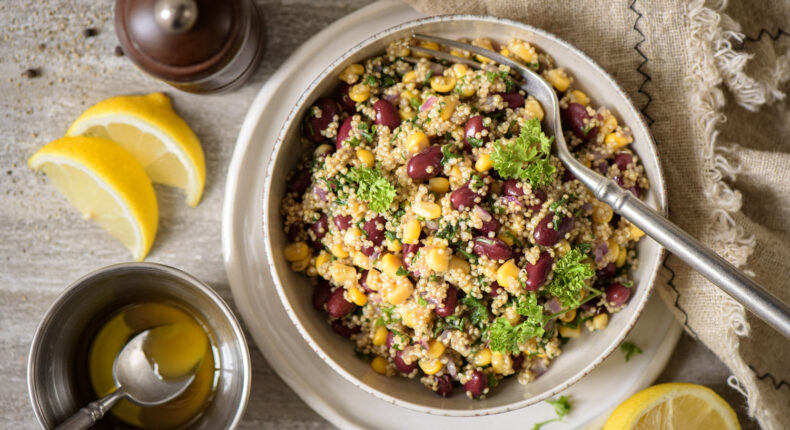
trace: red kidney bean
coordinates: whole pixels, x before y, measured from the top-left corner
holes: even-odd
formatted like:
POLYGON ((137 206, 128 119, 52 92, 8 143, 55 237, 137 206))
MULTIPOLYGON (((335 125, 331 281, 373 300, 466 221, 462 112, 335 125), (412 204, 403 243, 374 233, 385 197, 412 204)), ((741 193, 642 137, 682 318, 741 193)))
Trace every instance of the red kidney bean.
POLYGON ((354 327, 349 326, 341 320, 338 319, 332 322, 331 327, 336 333, 344 337, 349 338, 354 334, 360 333, 362 329, 358 326, 352 326, 354 327))
POLYGON ((545 282, 551 270, 553 262, 553 257, 546 251, 542 251, 540 254, 538 259, 535 264, 527 263, 525 269, 527 271, 526 290, 529 291, 534 291, 539 289, 545 282))
POLYGON ((542 190, 538 189, 537 190, 533 190, 533 195, 538 199, 538 203, 535 204, 527 207, 530 209, 534 211, 535 212, 540 211, 541 208, 544 202, 546 201, 547 197, 546 193, 542 190))
POLYGON ((502 288, 496 281, 491 284, 490 285, 490 291, 489 295, 492 297, 497 297, 501 292, 502 288))
POLYGON ((512 251, 511 247, 501 240, 497 238, 479 237, 474 238, 473 252, 479 256, 485 256, 494 260, 507 260, 512 258, 512 251))
POLYGON ((384 100, 379 100, 372 105, 375 113, 375 124, 384 125, 393 130, 399 126, 401 122, 399 114, 392 104, 384 100))
POLYGON ((411 265, 411 261, 423 244, 419 242, 416 244, 403 244, 402 256, 402 260, 404 268, 408 270, 411 265))
POLYGON ((523 96, 517 92, 510 92, 508 93, 495 93, 501 96, 507 105, 508 108, 513 109, 519 108, 525 106, 525 100, 523 96))
POLYGON ((349 228, 351 224, 352 216, 350 215, 335 215, 333 218, 333 222, 339 230, 344 231, 349 228))
POLYGON ((611 226, 617 228, 619 222, 621 218, 621 217, 619 214, 615 213, 609 223, 611 226))
POLYGON ((552 223, 554 215, 553 213, 548 213, 538 224, 535 229, 533 236, 537 243, 544 246, 552 246, 564 238, 565 234, 569 232, 573 227, 574 221, 572 217, 563 217, 557 230, 552 227, 549 227, 548 224, 552 223))
POLYGON ((300 197, 307 189, 312 181, 311 176, 311 172, 308 170, 299 170, 294 174, 289 182, 287 187, 289 192, 295 193, 300 197))
POLYGON ((350 98, 349 94, 349 90, 351 86, 346 83, 343 83, 339 86, 336 97, 339 104, 343 111, 347 113, 352 114, 356 112, 356 103, 350 98))
POLYGON ((585 141, 593 139, 597 136, 597 127, 590 129, 585 133, 585 121, 591 119, 585 107, 577 103, 569 103, 566 109, 562 110, 562 114, 563 124, 575 134, 580 139, 585 141))
POLYGON ((367 278, 369 271, 366 269, 360 273, 360 278, 359 283, 364 289, 367 293, 370 293, 375 292, 367 286, 367 278))
POLYGON ((452 285, 449 285, 446 291, 446 295, 441 305, 436 307, 435 310, 436 315, 442 317, 446 317, 452 315, 455 311, 457 304, 457 300, 458 292, 456 287, 452 285))
POLYGON ((569 170, 565 170, 562 179, 563 182, 569 182, 573 180, 577 179, 573 173, 569 170))
POLYGON ((600 269, 596 270, 596 275, 599 280, 604 280, 613 278, 615 276, 617 268, 615 263, 609 263, 604 267, 600 269))
POLYGON ((503 184, 503 191, 504 195, 509 196, 521 196, 525 194, 525 191, 522 184, 518 181, 514 179, 506 179, 503 184))
POLYGON ((367 221, 363 224, 363 229, 367 235, 367 240, 371 241, 374 246, 380 246, 385 238, 385 233, 386 219, 380 215, 367 221))
POLYGON ((410 158, 407 164, 407 173, 410 178, 417 180, 425 180, 436 176, 441 172, 442 168, 441 160, 443 156, 440 145, 433 145, 416 154, 410 158))
POLYGON ((331 294, 326 303, 327 312, 333 317, 340 318, 344 317, 353 311, 357 307, 354 303, 347 301, 344 297, 344 293, 345 289, 342 287, 338 287, 331 294))
POLYGON ((443 397, 447 397, 451 395, 453 390, 454 385, 454 381, 450 375, 446 374, 435 378, 437 384, 437 388, 435 392, 439 395, 443 397))
POLYGON ((417 365, 416 361, 410 364, 406 364, 402 358, 403 352, 398 350, 393 358, 393 362, 398 371, 404 374, 410 374, 416 369, 417 365))
POLYGON ((336 148, 339 149, 341 148, 344 142, 348 137, 350 133, 351 129, 351 125, 352 119, 351 117, 346 117, 343 121, 339 127, 337 136, 336 141, 336 148))
POLYGON ((603 160, 600 160, 593 166, 595 170, 597 170, 600 174, 605 176, 608 172, 609 167, 608 163, 603 160))
POLYGON ((320 218, 310 226, 310 229, 318 240, 322 239, 326 235, 328 231, 328 220, 326 215, 322 214, 320 218))
POLYGON ((471 208, 482 200, 482 196, 473 191, 470 186, 470 182, 469 181, 462 186, 452 192, 450 198, 452 207, 457 210, 462 210, 471 208))
POLYGON ((304 226, 301 224, 292 224, 288 229, 286 232, 287 237, 290 243, 291 242, 296 242, 299 236, 304 230, 304 226))
POLYGON ((613 283, 606 287, 605 294, 606 292, 606 299, 609 304, 614 307, 618 307, 626 303, 630 297, 631 290, 619 283, 613 283))
POLYGON ((469 141, 470 138, 479 139, 483 143, 490 141, 490 130, 486 135, 482 135, 482 131, 488 130, 483 123, 483 116, 477 115, 467 119, 464 130, 464 147, 466 151, 471 152, 474 146, 469 141), (481 137, 477 138, 477 134, 481 134, 481 137))
POLYGON ((501 224, 496 218, 491 215, 489 211, 485 209, 478 205, 476 210, 481 211, 487 214, 491 218, 487 221, 483 221, 481 228, 477 230, 486 235, 491 232, 496 232, 500 228, 501 224))
POLYGON ((515 372, 518 372, 522 367, 525 359, 523 354, 519 354, 512 357, 512 367, 515 372))
POLYGON ((612 164, 617 165, 621 172, 625 172, 628 165, 632 163, 633 159, 631 155, 627 153, 621 152, 622 153, 617 153, 612 163, 612 164))
POLYGON ((643 191, 640 187, 636 186, 631 186, 633 187, 629 187, 628 189, 632 194, 638 198, 641 198, 643 191))
POLYGON ((488 384, 488 378, 483 372, 479 371, 475 371, 472 375, 471 379, 464 384, 464 390, 470 392, 474 398, 481 396, 484 390, 488 384))
MULTIPOLYGON (((322 98, 317 101, 315 105, 321 109, 322 113, 321 118, 309 115, 305 122, 304 133, 307 138, 313 142, 320 143, 326 139, 320 132, 326 129, 333 120, 333 117, 339 115, 339 111, 337 103, 332 98, 322 98)), ((312 107, 309 112, 312 113, 312 107)))
POLYGON ((324 307, 332 293, 331 288, 329 282, 321 278, 319 278, 312 295, 312 303, 314 308, 318 311, 323 311, 324 307))

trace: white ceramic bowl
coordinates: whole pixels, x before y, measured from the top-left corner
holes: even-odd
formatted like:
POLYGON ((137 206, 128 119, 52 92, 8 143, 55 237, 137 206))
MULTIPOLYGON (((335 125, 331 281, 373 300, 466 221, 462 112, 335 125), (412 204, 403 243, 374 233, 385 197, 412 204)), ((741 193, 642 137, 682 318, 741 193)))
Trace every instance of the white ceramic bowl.
POLYGON ((453 397, 443 398, 428 390, 417 381, 404 378, 388 378, 372 371, 369 364, 355 357, 352 342, 335 334, 325 320, 326 316, 313 310, 311 299, 312 289, 308 280, 291 271, 281 252, 287 244, 280 215, 281 201, 286 189, 286 177, 309 148, 302 147, 299 138, 301 120, 307 109, 322 95, 330 94, 338 84, 336 75, 349 64, 383 53, 387 44, 416 32, 451 38, 487 37, 504 43, 513 37, 528 41, 553 57, 558 65, 566 68, 576 78, 576 86, 587 93, 595 105, 606 106, 614 112, 622 123, 632 127, 634 138, 633 148, 639 155, 651 184, 646 200, 651 206, 664 210, 666 201, 664 180, 655 147, 644 121, 626 94, 603 69, 583 53, 555 36, 522 23, 490 17, 459 15, 419 19, 383 31, 361 42, 332 63, 309 85, 289 115, 276 142, 267 170, 263 200, 263 224, 268 262, 278 292, 286 310, 301 334, 315 352, 335 370, 358 387, 380 398, 398 405, 426 413, 453 416, 475 416, 505 412, 533 404, 560 392, 587 374, 616 349, 633 326, 651 293, 664 250, 655 242, 646 238, 639 243, 640 265, 634 273, 635 290, 627 306, 611 318, 607 329, 569 342, 547 372, 528 385, 520 385, 511 377, 492 390, 487 399, 471 401, 457 389, 453 397))

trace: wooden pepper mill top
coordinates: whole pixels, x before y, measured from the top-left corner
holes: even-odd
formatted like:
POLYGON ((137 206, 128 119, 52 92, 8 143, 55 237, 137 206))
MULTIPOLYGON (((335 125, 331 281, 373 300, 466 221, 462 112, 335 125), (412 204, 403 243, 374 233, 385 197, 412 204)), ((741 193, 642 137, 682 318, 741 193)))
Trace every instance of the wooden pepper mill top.
POLYGON ((253 72, 262 56, 264 45, 264 31, 260 12, 252 0, 115 0, 115 26, 118 37, 125 54, 143 71, 181 90, 198 93, 209 93, 229 90, 242 84, 253 72))

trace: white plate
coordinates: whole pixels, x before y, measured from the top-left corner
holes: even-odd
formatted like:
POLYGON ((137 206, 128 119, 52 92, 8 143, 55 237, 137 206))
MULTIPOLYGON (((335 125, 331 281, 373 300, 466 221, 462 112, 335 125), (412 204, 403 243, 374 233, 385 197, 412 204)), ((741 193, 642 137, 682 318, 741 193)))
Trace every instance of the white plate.
MULTIPOLYGON (((227 273, 236 304, 256 343, 274 369, 312 408, 337 426, 345 428, 453 428, 486 425, 502 426, 518 424, 519 428, 529 428, 532 423, 553 418, 553 410, 545 403, 498 415, 468 418, 451 418, 427 415, 398 407, 363 392, 337 374, 313 352, 292 324, 280 302, 267 269, 261 225, 261 198, 264 179, 262 175, 281 124, 304 89, 325 66, 359 41, 383 29, 419 17, 418 13, 398 1, 390 0, 375 3, 336 22, 312 38, 296 51, 266 83, 255 100, 243 124, 229 169, 223 215, 223 251, 227 273)), ((567 391, 574 404, 573 412, 557 427, 578 428, 597 425, 601 417, 634 392, 650 384, 664 367, 680 334, 680 328, 658 298, 652 298, 629 337, 643 349, 644 353, 625 364, 621 353, 614 354, 595 370, 567 391)))

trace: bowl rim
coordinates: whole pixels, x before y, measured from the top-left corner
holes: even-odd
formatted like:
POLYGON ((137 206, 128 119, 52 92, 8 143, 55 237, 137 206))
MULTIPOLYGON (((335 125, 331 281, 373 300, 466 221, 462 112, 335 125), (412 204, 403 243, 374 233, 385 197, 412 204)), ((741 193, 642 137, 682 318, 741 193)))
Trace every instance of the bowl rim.
POLYGON ((47 423, 41 409, 34 382, 35 358, 39 355, 41 347, 41 339, 45 328, 57 314, 64 302, 68 300, 90 281, 99 276, 110 274, 119 270, 142 270, 153 271, 167 274, 183 280, 212 301, 219 309, 232 328, 235 340, 240 341, 242 369, 242 382, 241 401, 238 405, 235 415, 228 428, 232 430, 237 427, 245 413, 251 390, 252 369, 249 348, 240 323, 222 297, 204 282, 192 275, 174 267, 158 263, 144 262, 127 262, 105 266, 83 275, 68 285, 51 304, 39 322, 34 333, 28 355, 26 377, 28 393, 37 421, 42 428, 47 428, 47 423))
POLYGON ((365 47, 393 33, 427 24, 457 21, 481 21, 515 27, 532 32, 552 41, 577 56, 601 74, 618 95, 627 101, 626 108, 634 111, 639 126, 647 137, 646 145, 648 153, 657 165, 656 178, 651 178, 651 189, 655 191, 659 211, 665 215, 667 211, 666 185, 660 160, 654 140, 641 110, 637 108, 632 99, 612 77, 595 61, 584 52, 552 33, 518 21, 490 16, 467 14, 449 14, 414 19, 385 29, 366 38, 347 50, 323 69, 304 90, 288 114, 273 146, 268 160, 261 203, 262 229, 266 251, 266 258, 279 298, 291 321, 314 352, 334 370, 355 386, 384 401, 415 411, 437 415, 462 417, 467 416, 481 416, 503 413, 528 406, 554 396, 571 386, 589 373, 613 353, 633 328, 653 292, 660 265, 665 255, 665 249, 658 243, 655 268, 647 275, 646 284, 648 289, 625 327, 610 345, 594 360, 561 383, 538 395, 505 405, 476 409, 446 409, 428 406, 397 398, 374 388, 346 370, 321 348, 304 326, 288 300, 274 260, 268 220, 270 213, 268 202, 271 197, 274 167, 284 145, 284 137, 294 125, 297 114, 318 85, 325 80, 336 67, 365 47))

